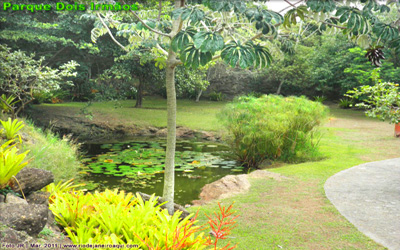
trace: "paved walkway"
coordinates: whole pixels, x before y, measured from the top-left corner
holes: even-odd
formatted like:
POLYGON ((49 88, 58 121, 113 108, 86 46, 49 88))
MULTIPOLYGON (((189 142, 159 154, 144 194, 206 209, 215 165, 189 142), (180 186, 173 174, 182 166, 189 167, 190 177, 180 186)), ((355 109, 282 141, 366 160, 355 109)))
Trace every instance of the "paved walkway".
POLYGON ((375 241, 390 249, 396 250, 400 250, 400 158, 363 164, 340 172, 329 178, 325 184, 325 191, 328 198, 340 212, 344 216, 362 232, 375 241))

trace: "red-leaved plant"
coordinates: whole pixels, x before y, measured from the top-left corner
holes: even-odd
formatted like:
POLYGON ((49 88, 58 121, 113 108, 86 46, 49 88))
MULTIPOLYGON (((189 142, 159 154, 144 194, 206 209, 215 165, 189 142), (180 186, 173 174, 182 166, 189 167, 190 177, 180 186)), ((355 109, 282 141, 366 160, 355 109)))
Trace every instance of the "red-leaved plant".
MULTIPOLYGON (((231 232, 231 231, 235 226, 236 220, 239 215, 233 216, 235 212, 231 212, 233 205, 232 203, 228 208, 222 207, 220 203, 218 203, 220 210, 218 214, 214 211, 215 218, 212 218, 206 214, 207 218, 209 219, 208 224, 210 225, 212 232, 211 230, 210 234, 215 237, 214 243, 210 238, 208 244, 213 245, 215 250, 217 249, 217 245, 218 241, 226 238, 231 232)), ((221 248, 221 250, 230 250, 236 248, 237 244, 229 248, 230 244, 229 242, 228 244, 221 248)))
POLYGON ((168 232, 166 232, 166 238, 164 246, 158 244, 155 246, 150 242, 148 238, 142 239, 139 235, 135 234, 136 237, 151 250, 169 250, 192 249, 205 249, 209 246, 213 247, 210 249, 231 250, 236 248, 237 244, 230 247, 231 243, 228 244, 221 248, 217 248, 218 241, 226 239, 231 232, 231 230, 235 227, 236 219, 239 215, 233 216, 235 212, 232 212, 233 204, 226 208, 219 203, 219 212, 214 212, 214 218, 206 214, 208 219, 208 223, 211 228, 210 235, 214 237, 207 236, 206 238, 198 238, 193 241, 194 234, 199 233, 205 230, 207 224, 200 226, 195 225, 198 214, 198 210, 195 216, 182 226, 176 228, 173 234, 172 242, 168 242, 168 232))

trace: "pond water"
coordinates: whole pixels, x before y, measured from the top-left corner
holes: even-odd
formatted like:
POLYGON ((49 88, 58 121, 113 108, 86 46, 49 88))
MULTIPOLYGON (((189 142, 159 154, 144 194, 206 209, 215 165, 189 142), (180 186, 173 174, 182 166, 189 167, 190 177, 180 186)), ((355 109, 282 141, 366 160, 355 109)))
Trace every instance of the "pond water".
MULTIPOLYGON (((164 176, 164 164, 166 141, 152 138, 135 138, 122 142, 115 142, 87 143, 83 145, 83 149, 86 153, 85 159, 83 159, 85 173, 84 180, 89 190, 97 190, 101 191, 107 188, 112 189, 116 188, 130 192, 134 192, 138 191, 150 194, 162 195, 164 176)), ((181 204, 190 204, 191 201, 198 199, 202 187, 227 175, 236 174, 242 174, 245 170, 240 164, 231 158, 228 153, 229 149, 226 145, 218 143, 178 140, 176 145, 175 172, 175 202, 181 204)))

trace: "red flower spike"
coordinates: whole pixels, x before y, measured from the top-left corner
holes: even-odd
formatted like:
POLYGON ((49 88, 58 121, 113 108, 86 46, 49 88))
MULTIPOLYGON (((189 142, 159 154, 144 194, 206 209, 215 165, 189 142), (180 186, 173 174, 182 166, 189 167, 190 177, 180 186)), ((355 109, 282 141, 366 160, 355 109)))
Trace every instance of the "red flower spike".
MULTIPOLYGON (((211 239, 210 241, 211 245, 213 245, 215 250, 217 249, 217 246, 218 240, 225 239, 226 239, 226 236, 230 234, 232 229, 236 226, 233 225, 236 223, 235 219, 239 216, 230 217, 235 213, 230 211, 232 210, 233 204, 231 204, 228 208, 222 207, 220 203, 218 203, 219 207, 219 213, 214 212, 215 218, 216 219, 212 219, 210 216, 206 215, 209 220, 208 223, 210 226, 212 230, 210 234, 214 236, 216 240, 212 243, 211 239)), ((235 245, 229 248, 230 244, 229 242, 227 245, 220 249, 227 250, 235 249, 234 248, 238 245, 235 245)))

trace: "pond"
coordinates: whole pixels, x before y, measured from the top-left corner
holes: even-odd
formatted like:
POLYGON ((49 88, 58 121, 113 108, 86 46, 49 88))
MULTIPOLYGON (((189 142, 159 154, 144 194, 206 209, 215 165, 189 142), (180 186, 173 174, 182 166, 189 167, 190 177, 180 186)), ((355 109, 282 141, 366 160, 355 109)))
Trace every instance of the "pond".
MULTIPOLYGON (((134 138, 121 142, 105 142, 89 143, 83 144, 83 148, 86 158, 83 159, 85 173, 84 180, 89 190, 97 190, 101 191, 107 188, 112 189, 116 188, 130 192, 134 192, 138 191, 150 194, 162 195, 164 176, 163 169, 164 171, 166 141, 158 138, 134 138)), ((203 186, 207 184, 215 181, 227 175, 238 174, 244 173, 245 169, 228 154, 229 147, 223 144, 212 142, 202 142, 196 141, 178 140, 176 145, 175 172, 175 202, 181 204, 190 204, 192 200, 198 199, 203 186)))

